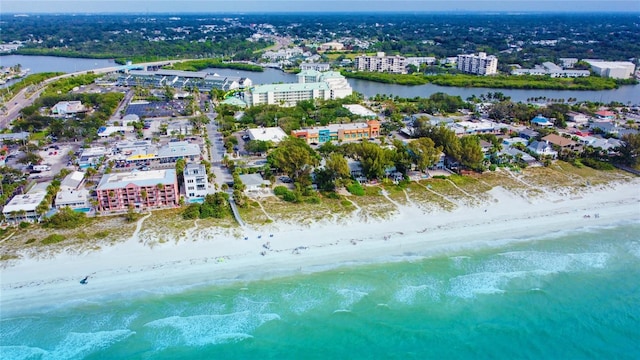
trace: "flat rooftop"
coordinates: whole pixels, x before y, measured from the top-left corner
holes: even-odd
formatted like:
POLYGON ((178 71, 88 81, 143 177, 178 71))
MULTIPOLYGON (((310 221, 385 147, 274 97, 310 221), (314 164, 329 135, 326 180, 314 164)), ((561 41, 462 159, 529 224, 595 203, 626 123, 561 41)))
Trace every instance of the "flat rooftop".
POLYGON ((32 193, 16 195, 5 205, 2 211, 5 215, 15 211, 34 211, 39 204, 43 201, 46 196, 46 192, 35 192, 37 193, 32 193))
POLYGON ((106 190, 123 188, 130 184, 142 187, 147 186, 154 186, 158 184, 174 184, 176 181, 176 173, 175 169, 166 169, 162 170, 136 171, 125 173, 119 173, 105 174, 98 185, 97 190, 106 190))
POLYGON ((287 135, 281 128, 277 127, 269 127, 265 128, 261 128, 249 129, 247 131, 249 136, 251 140, 270 141, 277 143, 283 140, 287 135))
POLYGON ((342 106, 347 109, 353 114, 360 116, 369 117, 377 117, 376 113, 359 104, 346 104, 342 106))

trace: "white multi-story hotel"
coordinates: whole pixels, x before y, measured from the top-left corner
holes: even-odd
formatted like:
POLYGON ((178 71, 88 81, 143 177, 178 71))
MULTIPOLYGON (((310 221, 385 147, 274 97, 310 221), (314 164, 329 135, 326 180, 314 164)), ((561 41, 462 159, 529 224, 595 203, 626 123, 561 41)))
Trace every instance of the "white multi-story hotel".
POLYGON ((362 55, 355 58, 355 69, 359 71, 381 72, 402 73, 406 73, 407 62, 405 57, 399 56, 385 56, 385 52, 378 52, 376 56, 372 56, 362 55))
POLYGON ((487 56, 487 54, 481 51, 478 55, 472 54, 468 55, 466 54, 462 54, 457 56, 457 69, 464 72, 469 73, 480 75, 490 75, 497 74, 497 66, 498 60, 495 56, 491 55, 487 56))
POLYGON ((298 83, 259 85, 252 88, 250 92, 246 94, 245 100, 249 106, 263 104, 292 106, 300 101, 320 98, 325 100, 343 98, 352 94, 352 89, 344 76, 337 72, 330 71, 326 72, 320 72, 313 70, 302 71, 297 75, 298 83))

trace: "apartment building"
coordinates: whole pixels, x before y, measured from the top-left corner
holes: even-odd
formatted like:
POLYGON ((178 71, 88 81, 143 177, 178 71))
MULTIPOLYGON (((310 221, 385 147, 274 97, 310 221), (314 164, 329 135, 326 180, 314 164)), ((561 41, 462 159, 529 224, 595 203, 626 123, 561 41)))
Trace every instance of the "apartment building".
POLYGON ((205 165, 194 163, 188 163, 185 167, 183 174, 185 193, 188 200, 191 201, 195 199, 203 199, 208 193, 208 187, 209 187, 205 165))
POLYGON ((406 73, 407 61, 405 57, 399 56, 386 56, 384 52, 379 52, 374 56, 361 55, 355 58, 355 69, 359 71, 381 72, 400 73, 406 73))
POLYGON ((485 52, 481 52, 477 55, 473 54, 462 54, 457 56, 457 69, 466 73, 481 75, 490 75, 497 74, 497 68, 498 58, 492 55, 487 56, 485 52))
POLYGON ((132 172, 104 174, 96 189, 98 204, 98 210, 103 211, 124 211, 131 207, 137 208, 164 207, 177 206, 179 200, 177 179, 175 169, 167 169, 163 170, 137 171, 132 172))

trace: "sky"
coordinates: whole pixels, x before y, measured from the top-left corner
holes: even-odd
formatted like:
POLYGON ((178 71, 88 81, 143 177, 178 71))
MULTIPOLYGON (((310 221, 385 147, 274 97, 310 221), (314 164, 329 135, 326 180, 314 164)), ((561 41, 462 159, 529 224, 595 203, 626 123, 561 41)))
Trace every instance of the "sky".
POLYGON ((404 0, 390 1, 368 0, 261 0, 188 0, 184 1, 178 0, 67 0, 2 0, 0 7, 0 14, 23 13, 173 13, 223 13, 246 12, 256 13, 275 12, 361 12, 365 11, 376 12, 462 12, 466 11, 481 12, 640 12, 640 0, 561 0, 522 0, 448 0, 404 0))
POLYGON ((354 12, 358 11, 393 12, 403 11, 414 12, 462 12, 466 11, 481 12, 640 12, 640 0, 601 0, 597 1, 587 0, 539 0, 535 1, 509 0, 448 0, 404 0, 390 1, 368 0, 235 0, 185 0, 66 0, 3 0, 0 6, 0 18, 2 13, 137 13, 221 13, 250 12, 254 13, 269 12, 354 12))

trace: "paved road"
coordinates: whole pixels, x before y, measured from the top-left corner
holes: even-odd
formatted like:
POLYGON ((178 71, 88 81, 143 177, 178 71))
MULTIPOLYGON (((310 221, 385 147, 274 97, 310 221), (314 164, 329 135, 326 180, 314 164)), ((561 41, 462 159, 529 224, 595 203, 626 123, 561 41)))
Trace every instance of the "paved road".
MULTIPOLYGON (((227 168, 222 166, 222 161, 226 153, 222 139, 222 135, 219 131, 215 119, 217 115, 216 113, 208 113, 207 115, 211 121, 207 126, 208 137, 211 143, 212 166, 212 170, 215 176, 215 183, 217 184, 217 188, 220 189, 223 184, 233 181, 233 177, 229 172, 227 168)), ((215 192, 215 188, 211 190, 215 192)))
MULTIPOLYGON (((37 85, 35 89, 32 87, 28 87, 20 91, 19 93, 6 103, 7 111, 0 116, 0 129, 8 128, 9 124, 16 119, 20 115, 20 111, 25 107, 30 106, 39 96, 46 85, 63 78, 90 73, 103 74, 114 72, 122 68, 122 66, 114 66, 105 68, 68 73, 63 75, 48 79, 37 85)), ((183 60, 176 60, 153 62, 134 64, 138 66, 156 66, 167 63, 172 64, 178 62, 187 61, 190 59, 185 59, 183 60)))

